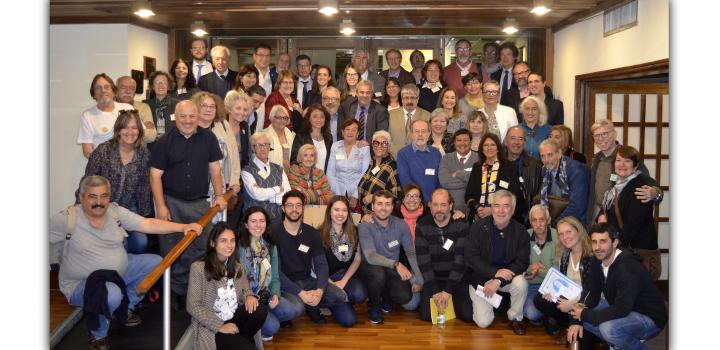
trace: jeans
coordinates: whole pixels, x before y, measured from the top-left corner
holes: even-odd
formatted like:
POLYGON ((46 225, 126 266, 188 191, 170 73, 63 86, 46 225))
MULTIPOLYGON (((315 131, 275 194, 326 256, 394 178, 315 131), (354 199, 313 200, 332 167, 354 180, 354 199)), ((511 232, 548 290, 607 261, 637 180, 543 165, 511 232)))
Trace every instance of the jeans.
POLYGON ((283 297, 279 297, 279 304, 273 309, 269 309, 267 317, 261 329, 262 337, 271 337, 279 330, 281 322, 289 321, 298 317, 304 312, 304 307, 299 307, 283 297))
POLYGON ((535 295, 537 294, 541 284, 528 284, 528 288, 527 297, 524 305, 523 312, 525 317, 532 321, 536 321, 542 318, 543 313, 535 307, 534 300, 535 295))
MULTIPOLYGON (((352 327, 356 322, 356 314, 354 309, 350 303, 346 302, 347 296, 345 292, 332 284, 328 283, 324 291, 321 301, 317 306, 306 305, 298 295, 282 292, 283 296, 298 307, 304 307, 306 311, 311 312, 319 313, 319 308, 324 307, 330 309, 334 317, 338 323, 345 327, 352 327)), ((309 279, 294 281, 302 290, 312 290, 317 288, 317 281, 314 277, 309 279)))
POLYGON ((402 308, 407 311, 414 311, 418 308, 420 301, 421 297, 421 293, 419 292, 413 292, 410 301, 402 305, 402 308))
MULTIPOLYGON (((152 270, 161 260, 160 256, 152 254, 142 254, 138 255, 132 254, 128 254, 128 265, 125 273, 121 276, 126 285, 129 302, 128 308, 131 310, 145 297, 136 295, 135 290, 139 284, 152 270)), ((122 292, 118 286, 113 283, 107 282, 106 287, 108 291, 108 307, 111 313, 115 311, 122 301, 122 292)), ((69 301, 70 304, 77 307, 82 307, 86 281, 82 281, 75 289, 69 301)), ((89 331, 95 338, 102 338, 106 336, 108 332, 110 321, 102 315, 99 315, 99 329, 89 331)))
POLYGON ((411 287, 409 281, 402 281, 395 269, 369 264, 363 260, 357 273, 368 292, 368 308, 379 308, 383 299, 383 291, 386 291, 390 299, 393 303, 404 305, 411 301, 412 297, 411 287))
MULTIPOLYGON (((639 341, 650 339, 658 335, 663 330, 656 326, 653 320, 649 317, 637 312, 633 311, 625 317, 604 322, 596 326, 587 322, 583 322, 583 328, 597 336, 606 342, 619 348, 625 350, 643 350, 648 348, 645 344, 639 341)), ((600 302, 593 310, 601 310, 609 306, 604 298, 600 302)))
MULTIPOLYGON (((367 293, 364 286, 360 281, 358 277, 354 275, 348 281, 343 289, 346 294, 348 298, 348 302, 352 304, 360 304, 364 302, 367 297, 367 293)), ((343 270, 336 271, 333 275, 329 276, 332 281, 337 281, 341 280, 347 270, 341 269, 343 270)))
POLYGON ((126 251, 130 254, 143 254, 146 252, 148 244, 148 238, 146 234, 136 231, 128 231, 128 236, 124 243, 126 251))

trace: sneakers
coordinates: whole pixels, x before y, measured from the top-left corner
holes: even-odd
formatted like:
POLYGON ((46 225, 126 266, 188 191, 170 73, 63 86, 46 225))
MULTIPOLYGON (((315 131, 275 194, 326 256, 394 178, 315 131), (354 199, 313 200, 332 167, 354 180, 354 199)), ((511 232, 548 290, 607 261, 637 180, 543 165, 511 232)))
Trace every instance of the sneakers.
POLYGON ((90 334, 88 344, 88 348, 91 350, 109 350, 110 348, 109 338, 107 336, 102 338, 96 338, 90 334))
POLYGON ((128 315, 127 320, 125 326, 128 327, 133 327, 141 324, 142 322, 141 318, 136 314, 132 313, 132 311, 128 310, 128 315))
POLYGON ((368 310, 369 319, 372 324, 380 324, 384 323, 383 315, 378 307, 369 307, 368 310))
POLYGON ((327 322, 325 318, 322 314, 320 314, 319 310, 316 310, 310 311, 308 309, 307 313, 310 318, 314 323, 319 324, 324 324, 327 322))
POLYGON ((273 336, 265 337, 263 335, 262 340, 262 341, 266 342, 267 341, 271 341, 273 340, 273 336))
POLYGON ((534 326, 542 326, 544 323, 542 318, 540 318, 536 320, 529 320, 530 324, 532 324, 534 326))
POLYGON ((383 313, 390 313, 393 309, 393 304, 390 302, 382 302, 380 308, 383 313))

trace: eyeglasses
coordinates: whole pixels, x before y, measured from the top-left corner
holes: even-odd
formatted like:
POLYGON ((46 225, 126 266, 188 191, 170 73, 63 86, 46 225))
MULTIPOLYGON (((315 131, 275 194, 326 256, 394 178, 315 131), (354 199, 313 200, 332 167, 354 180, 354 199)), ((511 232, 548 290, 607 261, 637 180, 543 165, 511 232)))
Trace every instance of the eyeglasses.
POLYGON ((212 105, 202 104, 200 105, 201 109, 209 109, 213 110, 217 108, 217 106, 216 105, 212 105))
POLYGON ((387 141, 379 141, 375 140, 373 141, 372 142, 373 146, 377 147, 384 146, 382 147, 387 147, 389 146, 389 142, 387 141))
POLYGON ((611 131, 602 132, 600 133, 596 133, 592 135, 594 139, 606 138, 615 130, 611 130, 611 131))
POLYGON ((303 204, 301 203, 286 203, 284 206, 289 209, 290 209, 294 208, 299 209, 303 207, 303 204))
POLYGON ((461 48, 456 48, 456 52, 462 52, 466 53, 470 51, 470 48, 468 47, 459 47, 461 48))
POLYGON ((268 143, 258 143, 253 146, 259 149, 268 149, 272 146, 268 143))
POLYGON ((275 116, 274 119, 277 119, 287 121, 290 119, 288 116, 275 116))
POLYGON ((404 100, 417 100, 418 98, 417 96, 411 95, 403 95, 402 98, 404 100))
POLYGON ((322 100, 325 101, 338 101, 341 99, 337 97, 322 97, 322 100))
POLYGON ((492 90, 490 91, 483 91, 483 94, 490 96, 497 96, 499 94, 499 90, 492 90))
POLYGON ((529 70, 523 70, 525 71, 517 72, 518 73, 513 72, 514 77, 515 76, 518 76, 524 74, 529 73, 529 70))
POLYGON ((420 195, 416 194, 406 194, 404 197, 408 199, 411 199, 416 200, 420 198, 420 195))

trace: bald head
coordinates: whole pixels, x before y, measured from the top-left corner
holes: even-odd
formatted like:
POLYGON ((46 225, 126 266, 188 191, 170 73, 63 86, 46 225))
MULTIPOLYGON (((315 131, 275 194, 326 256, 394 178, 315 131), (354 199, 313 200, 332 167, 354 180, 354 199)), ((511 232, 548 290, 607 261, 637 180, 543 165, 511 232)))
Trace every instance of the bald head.
POLYGON ((133 105, 134 101, 135 92, 137 85, 135 81, 129 76, 122 76, 116 79, 116 84, 118 88, 118 93, 115 99, 119 102, 126 103, 133 105))
POLYGON ((184 100, 177 103, 175 110, 175 123, 178 130, 183 136, 188 137, 192 136, 196 132, 198 125, 198 109, 196 104, 190 100, 184 100))

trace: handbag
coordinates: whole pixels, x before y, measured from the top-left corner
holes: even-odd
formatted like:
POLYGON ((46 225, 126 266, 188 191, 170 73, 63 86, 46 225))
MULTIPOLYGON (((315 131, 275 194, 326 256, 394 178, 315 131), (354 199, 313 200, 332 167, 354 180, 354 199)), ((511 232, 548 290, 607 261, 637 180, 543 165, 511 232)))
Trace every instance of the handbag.
POLYGON ((555 218, 559 217, 562 212, 568 207, 569 203, 569 198, 565 198, 558 196, 548 195, 547 197, 549 206, 549 210, 551 218, 555 218))
MULTIPOLYGON (((654 281, 658 280, 662 271, 661 254, 660 249, 632 249, 634 253, 641 257, 643 265, 650 274, 654 281)), ((614 200, 614 210, 620 230, 622 230, 624 225, 621 215, 617 198, 619 198, 617 192, 615 192, 616 200, 614 200)))

